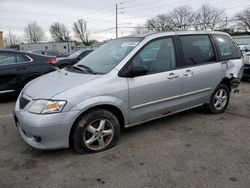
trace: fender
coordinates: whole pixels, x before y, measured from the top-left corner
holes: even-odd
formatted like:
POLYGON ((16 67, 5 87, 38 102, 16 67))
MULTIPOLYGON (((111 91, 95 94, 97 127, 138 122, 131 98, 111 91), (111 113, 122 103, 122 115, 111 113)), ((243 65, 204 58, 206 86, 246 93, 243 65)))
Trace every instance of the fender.
MULTIPOLYGON (((230 84, 229 84, 231 88, 235 88, 234 89, 238 87, 240 83, 240 81, 243 75, 244 66, 244 62, 243 59, 233 59, 235 60, 231 60, 224 62, 226 63, 226 67, 225 78, 227 78, 229 80, 230 84)), ((238 93, 239 91, 240 90, 235 90, 235 93, 238 93)))
POLYGON ((72 108, 72 110, 80 111, 76 118, 83 113, 89 109, 100 105, 111 105, 117 107, 122 113, 125 121, 125 125, 128 124, 129 124, 129 109, 128 102, 124 101, 112 96, 95 96, 97 97, 90 98, 83 101, 72 108))
POLYGON ((235 60, 230 60, 226 61, 227 69, 225 74, 225 78, 226 77, 230 79, 233 78, 235 78, 237 79, 238 77, 240 80, 243 74, 243 65, 244 67, 243 60, 241 59, 233 59, 235 60))

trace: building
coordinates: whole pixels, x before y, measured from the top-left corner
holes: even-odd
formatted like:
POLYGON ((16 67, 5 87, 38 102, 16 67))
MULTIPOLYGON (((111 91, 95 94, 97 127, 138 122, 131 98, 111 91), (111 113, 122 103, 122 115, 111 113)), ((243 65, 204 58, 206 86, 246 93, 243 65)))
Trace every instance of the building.
POLYGON ((76 50, 76 46, 75 42, 49 42, 47 43, 28 44, 21 44, 19 45, 19 49, 25 51, 42 50, 54 50, 65 54, 74 52, 76 50))
POLYGON ((241 35, 239 36, 232 36, 232 37, 236 42, 238 45, 250 45, 250 35, 241 35))
POLYGON ((3 33, 4 32, 0 31, 0 48, 4 48, 3 37, 3 33))

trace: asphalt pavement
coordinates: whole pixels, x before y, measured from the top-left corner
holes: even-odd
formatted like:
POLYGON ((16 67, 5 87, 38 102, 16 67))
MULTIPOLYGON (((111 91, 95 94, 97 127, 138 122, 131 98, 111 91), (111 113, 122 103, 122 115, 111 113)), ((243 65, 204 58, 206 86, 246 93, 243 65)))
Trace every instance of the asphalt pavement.
POLYGON ((16 187, 20 188, 39 187, 45 188, 50 187, 68 188, 73 187, 101 187, 114 188, 153 187, 157 188, 166 187, 200 188, 203 187, 214 188, 218 187, 225 188, 235 187, 246 188, 250 187, 250 82, 243 82, 240 86, 240 93, 231 95, 230 105, 225 113, 217 115, 206 114, 201 108, 194 109, 127 129, 123 131, 117 146, 110 150, 94 154, 79 155, 74 153, 71 149, 65 149, 49 151, 40 151, 32 148, 23 141, 16 128, 12 117, 11 112, 15 104, 15 99, 5 99, 0 101, 0 188, 9 188, 16 187))

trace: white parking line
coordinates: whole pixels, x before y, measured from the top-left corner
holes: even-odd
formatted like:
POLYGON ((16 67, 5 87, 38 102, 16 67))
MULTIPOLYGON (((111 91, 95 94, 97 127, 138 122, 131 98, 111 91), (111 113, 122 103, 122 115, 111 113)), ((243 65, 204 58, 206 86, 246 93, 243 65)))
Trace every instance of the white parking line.
POLYGON ((0 115, 0 118, 5 118, 14 116, 12 114, 8 114, 6 115, 0 115))

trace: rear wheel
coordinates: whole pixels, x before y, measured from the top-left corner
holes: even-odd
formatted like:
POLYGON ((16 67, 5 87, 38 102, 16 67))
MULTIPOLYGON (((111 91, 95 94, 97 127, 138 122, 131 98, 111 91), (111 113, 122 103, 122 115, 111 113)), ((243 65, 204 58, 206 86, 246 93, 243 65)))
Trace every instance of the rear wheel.
POLYGON ((105 150, 111 148, 116 145, 120 135, 120 127, 118 119, 110 112, 106 110, 100 110, 95 110, 88 113, 82 116, 78 121, 72 136, 73 136, 73 147, 76 152, 82 154, 82 153, 91 152, 97 152, 105 150))
POLYGON ((209 104, 208 104, 205 106, 208 112, 215 114, 222 113, 225 111, 228 105, 230 98, 230 91, 228 87, 224 84, 220 84, 216 89, 212 95, 210 99, 209 104))

